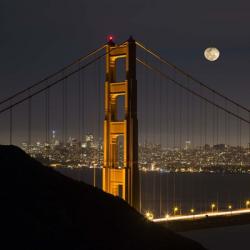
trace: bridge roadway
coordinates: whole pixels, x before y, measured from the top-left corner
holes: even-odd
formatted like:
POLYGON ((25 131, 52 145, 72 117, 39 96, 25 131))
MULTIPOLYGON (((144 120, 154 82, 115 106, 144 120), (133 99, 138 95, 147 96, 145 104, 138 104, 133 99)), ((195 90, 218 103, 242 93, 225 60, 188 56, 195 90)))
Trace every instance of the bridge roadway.
POLYGON ((222 211, 218 211, 203 213, 198 214, 182 215, 174 215, 176 216, 167 215, 167 216, 163 218, 158 218, 152 220, 157 223, 162 222, 175 221, 188 220, 201 219, 209 217, 215 217, 231 215, 237 215, 246 214, 250 214, 250 209, 237 209, 239 210, 222 211))

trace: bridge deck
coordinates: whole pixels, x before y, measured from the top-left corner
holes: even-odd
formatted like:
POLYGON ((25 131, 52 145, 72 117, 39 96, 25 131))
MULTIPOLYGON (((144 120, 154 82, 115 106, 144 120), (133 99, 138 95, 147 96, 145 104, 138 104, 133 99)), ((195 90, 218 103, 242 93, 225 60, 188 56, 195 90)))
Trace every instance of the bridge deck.
POLYGON ((250 209, 240 209, 242 210, 224 211, 217 212, 211 213, 198 214, 190 215, 174 216, 170 216, 167 218, 160 218, 152 220, 156 223, 159 223, 168 228, 174 231, 182 232, 186 231, 195 230, 199 230, 207 228, 211 228, 231 226, 238 225, 250 224, 250 209))
POLYGON ((250 214, 250 209, 238 209, 240 210, 222 211, 210 212, 197 214, 185 215, 171 216, 167 216, 163 218, 159 218, 152 220, 155 222, 163 222, 181 220, 189 220, 200 219, 209 217, 213 217, 231 215, 249 214, 250 214))

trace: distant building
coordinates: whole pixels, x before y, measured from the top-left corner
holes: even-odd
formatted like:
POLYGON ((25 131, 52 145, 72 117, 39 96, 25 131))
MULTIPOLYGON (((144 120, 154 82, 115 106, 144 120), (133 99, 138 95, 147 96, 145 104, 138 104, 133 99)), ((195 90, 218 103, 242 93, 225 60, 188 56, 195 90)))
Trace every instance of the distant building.
POLYGON ((94 144, 94 136, 92 134, 88 134, 85 136, 86 148, 93 148, 94 144))
POLYGON ((185 148, 183 149, 187 150, 191 148, 191 140, 190 142, 189 140, 185 142, 185 148))
POLYGON ((68 145, 72 147, 73 146, 77 146, 78 144, 78 142, 76 138, 70 137, 69 136, 68 142, 67 140, 68 145))

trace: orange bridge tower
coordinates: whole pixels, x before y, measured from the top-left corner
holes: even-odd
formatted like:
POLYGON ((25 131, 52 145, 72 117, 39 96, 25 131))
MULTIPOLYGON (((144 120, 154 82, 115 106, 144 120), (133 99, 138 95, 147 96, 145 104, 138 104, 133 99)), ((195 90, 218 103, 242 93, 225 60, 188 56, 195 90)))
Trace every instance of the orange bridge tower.
POLYGON ((104 133, 104 161, 102 183, 104 191, 120 197, 122 198, 135 208, 138 209, 139 191, 138 157, 138 132, 137 109, 137 92, 136 69, 136 44, 131 36, 129 40, 121 45, 115 45, 111 40, 106 46, 106 71, 105 94, 105 110, 104 133), (124 80, 120 81, 116 81, 117 69, 117 62, 121 59, 125 59, 125 64, 126 76, 124 80), (123 96, 124 117, 118 119, 118 97, 123 96), (122 163, 119 159, 119 153, 121 148, 123 148, 122 163), (121 138, 122 145, 119 144, 121 138))

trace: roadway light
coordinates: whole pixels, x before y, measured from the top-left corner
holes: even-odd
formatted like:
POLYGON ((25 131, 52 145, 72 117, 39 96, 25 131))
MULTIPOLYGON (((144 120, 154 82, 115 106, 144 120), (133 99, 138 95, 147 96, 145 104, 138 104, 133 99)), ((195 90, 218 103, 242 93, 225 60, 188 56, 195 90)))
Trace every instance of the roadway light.
POLYGON ((231 212, 232 215, 232 205, 230 204, 229 203, 228 208, 231 212))
POLYGON ((215 203, 212 203, 211 205, 212 213, 215 207, 216 207, 215 203))
POLYGON ((178 210, 178 207, 174 207, 174 215, 175 215, 177 211, 178 213, 179 208, 178 210))
POLYGON ((250 204, 250 201, 248 199, 246 202, 246 208, 248 208, 250 204))
POLYGON ((166 214, 165 217, 166 218, 168 219, 170 217, 169 214, 166 214))
POLYGON ((149 220, 153 220, 154 217, 152 212, 148 211, 145 213, 146 218, 149 220))
POLYGON ((193 216, 193 220, 194 218, 194 213, 195 211, 193 207, 192 209, 191 207, 190 212, 193 216))

